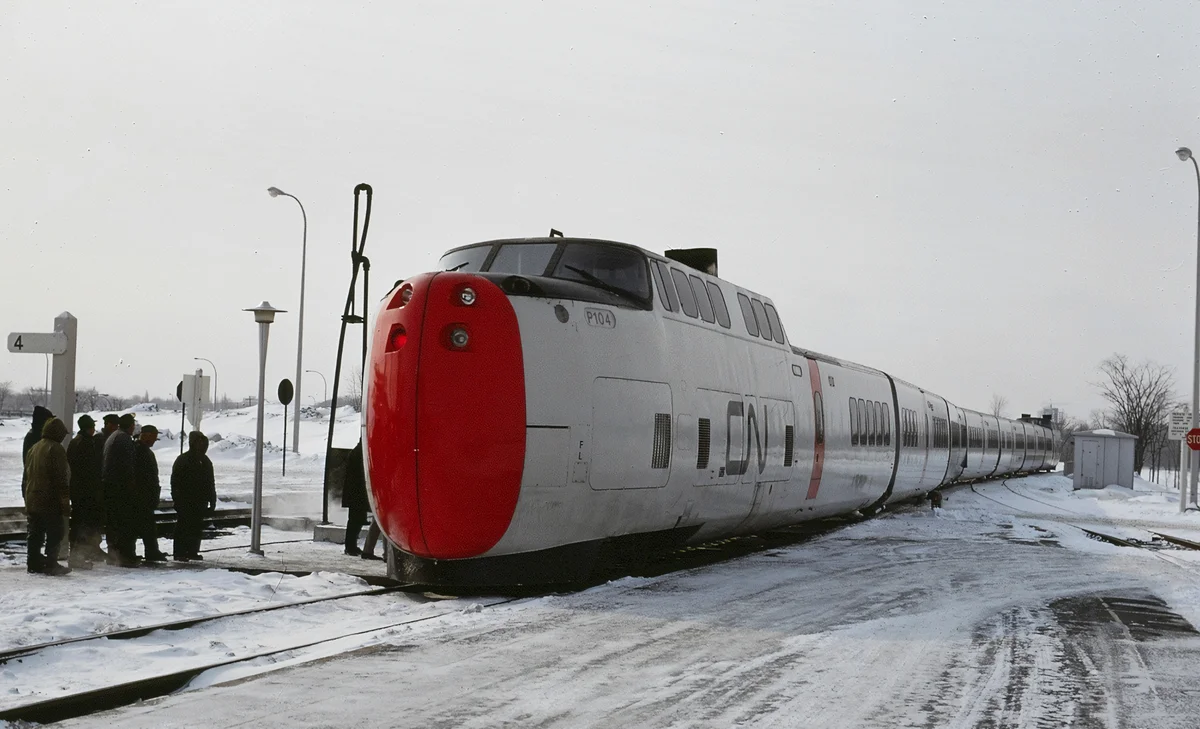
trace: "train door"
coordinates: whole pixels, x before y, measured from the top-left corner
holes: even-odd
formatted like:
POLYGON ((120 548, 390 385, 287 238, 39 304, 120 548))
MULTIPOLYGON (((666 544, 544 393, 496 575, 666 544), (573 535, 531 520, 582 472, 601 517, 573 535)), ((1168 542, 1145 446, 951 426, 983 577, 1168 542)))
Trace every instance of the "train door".
POLYGON ((814 424, 814 462, 806 499, 814 499, 818 496, 825 458, 825 412, 823 404, 822 384, 817 361, 811 358, 807 358, 813 402, 814 424))

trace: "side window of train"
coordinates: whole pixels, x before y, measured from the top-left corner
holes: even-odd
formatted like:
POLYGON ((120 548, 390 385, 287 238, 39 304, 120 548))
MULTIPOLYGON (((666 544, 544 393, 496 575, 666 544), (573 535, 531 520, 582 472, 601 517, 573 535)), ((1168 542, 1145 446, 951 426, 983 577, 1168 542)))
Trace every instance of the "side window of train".
POLYGON ((890 414, 890 408, 888 404, 884 403, 883 406, 883 415, 885 438, 884 445, 891 446, 891 434, 892 430, 891 426, 892 422, 890 414))
POLYGON ((781 322, 776 309, 771 303, 765 303, 764 306, 771 328, 774 340, 781 344, 786 343, 781 322))
POLYGON ((857 399, 858 406, 860 429, 859 427, 860 436, 859 441, 860 445, 867 446, 871 444, 871 434, 869 413, 867 409, 867 405, 862 398, 857 399))
POLYGON ((707 286, 711 303, 715 313, 717 321, 721 326, 727 329, 731 326, 730 317, 721 288, 715 282, 707 282, 707 286))
POLYGON ((697 318, 698 314, 698 307, 686 273, 674 268, 670 268, 670 273, 675 285, 681 308, 684 314, 691 318, 697 318))
POLYGON ((858 415, 857 402, 855 398, 849 397, 849 403, 851 442, 852 446, 857 446, 859 443, 859 437, 857 415, 858 415))
POLYGON ((880 420, 879 415, 879 402, 872 401, 868 406, 872 416, 872 445, 882 445, 882 437, 880 420))
POLYGON ((668 311, 675 312, 679 309, 677 296, 669 275, 665 274, 666 267, 662 262, 655 260, 653 263, 652 269, 659 291, 660 300, 663 305, 668 311))
POLYGON ((767 318, 765 310, 760 300, 751 298, 752 310, 758 326, 761 337, 769 341, 773 339, 771 328, 771 324, 767 318))
POLYGON ((825 443, 824 431, 823 398, 819 391, 813 392, 814 406, 814 417, 815 445, 821 445, 825 443))
POLYGON ((737 296, 747 331, 752 336, 759 336, 759 329, 755 320, 750 300, 747 296, 739 292, 737 296))
POLYGON ((699 309, 701 319, 706 322, 711 323, 715 321, 714 311, 704 282, 699 276, 691 275, 689 277, 691 281, 694 297, 699 309))

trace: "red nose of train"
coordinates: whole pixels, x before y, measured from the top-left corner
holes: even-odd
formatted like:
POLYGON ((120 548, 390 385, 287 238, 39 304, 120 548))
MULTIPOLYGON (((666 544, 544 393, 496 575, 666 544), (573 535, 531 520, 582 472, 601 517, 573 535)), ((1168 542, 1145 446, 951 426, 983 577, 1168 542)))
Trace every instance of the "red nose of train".
POLYGON ((392 294, 377 318, 370 366, 366 429, 366 445, 371 488, 381 529, 399 548, 418 556, 440 559, 466 558, 480 555, 495 545, 507 530, 517 502, 525 455, 525 405, 524 372, 518 323, 511 303, 499 287, 476 275, 446 272, 423 274, 407 281, 392 294))

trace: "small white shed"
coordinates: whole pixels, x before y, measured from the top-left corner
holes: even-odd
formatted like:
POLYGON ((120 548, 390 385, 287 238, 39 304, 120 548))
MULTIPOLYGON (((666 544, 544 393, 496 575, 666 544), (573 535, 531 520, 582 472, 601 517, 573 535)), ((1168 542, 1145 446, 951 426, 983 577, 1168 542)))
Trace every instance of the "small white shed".
POLYGON ((1101 489, 1111 485, 1118 485, 1132 489, 1134 473, 1134 443, 1137 438, 1130 434, 1107 429, 1078 432, 1074 434, 1074 472, 1072 476, 1074 489, 1101 489))

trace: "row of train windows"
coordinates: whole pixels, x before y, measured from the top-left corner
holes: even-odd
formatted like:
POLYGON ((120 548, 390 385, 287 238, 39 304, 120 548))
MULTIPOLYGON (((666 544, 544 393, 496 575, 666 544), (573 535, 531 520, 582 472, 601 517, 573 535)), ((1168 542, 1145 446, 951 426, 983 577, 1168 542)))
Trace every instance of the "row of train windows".
POLYGON ((920 423, 915 410, 902 408, 901 429, 902 427, 902 446, 907 447, 918 447, 920 436, 920 423))
POLYGON ((697 275, 690 275, 679 269, 670 267, 660 261, 652 260, 652 269, 659 293, 659 298, 664 308, 671 312, 681 311, 690 318, 699 318, 708 323, 718 323, 722 328, 731 328, 731 321, 723 294, 719 286, 713 282, 706 282, 697 275))
MULTIPOLYGON (((717 323, 725 329, 731 328, 731 320, 721 288, 714 282, 706 282, 698 276, 667 265, 663 261, 652 260, 652 269, 659 293, 659 299, 665 309, 672 312, 680 311, 689 318, 699 318, 708 323, 717 323)), ((737 293, 739 302, 748 334, 784 344, 786 340, 777 311, 770 303, 765 304, 756 298, 752 299, 741 293, 737 293)))
POLYGON ((932 419, 932 448, 949 448, 949 420, 934 416, 932 419))
POLYGON ((891 442, 891 428, 890 407, 884 403, 851 397, 849 401, 849 408, 851 428, 851 442, 853 446, 888 446, 891 442))

